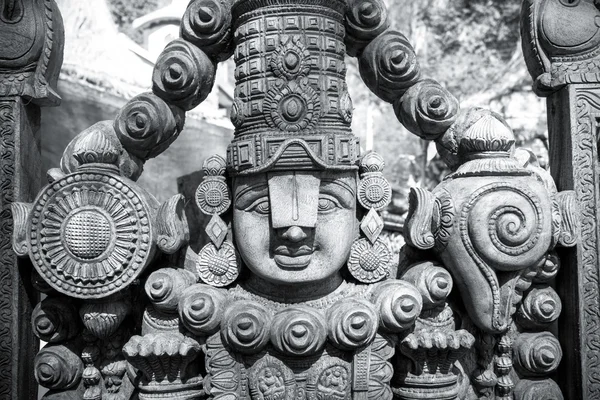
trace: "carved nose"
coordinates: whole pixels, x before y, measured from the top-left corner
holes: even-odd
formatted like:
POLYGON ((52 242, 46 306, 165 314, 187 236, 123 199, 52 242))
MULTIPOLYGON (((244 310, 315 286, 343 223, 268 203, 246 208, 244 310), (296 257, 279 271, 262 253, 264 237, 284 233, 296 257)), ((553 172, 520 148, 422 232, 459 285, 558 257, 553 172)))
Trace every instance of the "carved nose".
POLYGON ((299 242, 307 238, 307 234, 306 233, 301 227, 297 226, 292 226, 286 229, 285 229, 282 235, 282 238, 289 241, 294 242, 299 242))

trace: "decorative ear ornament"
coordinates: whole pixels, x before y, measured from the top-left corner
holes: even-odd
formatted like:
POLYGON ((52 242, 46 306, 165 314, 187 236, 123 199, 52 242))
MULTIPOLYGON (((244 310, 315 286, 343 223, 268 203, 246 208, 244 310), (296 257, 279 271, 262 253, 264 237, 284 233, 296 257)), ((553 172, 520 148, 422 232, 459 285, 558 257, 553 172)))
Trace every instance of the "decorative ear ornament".
POLYGON ((211 241, 200 250, 196 267, 199 277, 203 282, 212 286, 223 287, 233 283, 240 274, 240 264, 233 244, 226 240, 228 229, 227 225, 220 216, 227 211, 231 204, 231 196, 225 179, 226 163, 222 157, 215 155, 208 158, 203 165, 204 177, 202 182, 196 190, 196 202, 201 212, 207 215, 212 215, 211 219, 204 229, 211 241))
POLYGON ((358 238, 353 244, 347 264, 350 274, 359 281, 365 283, 374 283, 384 279, 389 275, 392 256, 392 252, 389 246, 378 237, 383 229, 384 223, 379 212, 391 202, 391 186, 382 173, 383 168, 385 164, 383 158, 375 152, 370 152, 364 156, 360 163, 360 179, 357 196, 360 205, 369 211, 361 222, 361 231, 365 237, 358 238))

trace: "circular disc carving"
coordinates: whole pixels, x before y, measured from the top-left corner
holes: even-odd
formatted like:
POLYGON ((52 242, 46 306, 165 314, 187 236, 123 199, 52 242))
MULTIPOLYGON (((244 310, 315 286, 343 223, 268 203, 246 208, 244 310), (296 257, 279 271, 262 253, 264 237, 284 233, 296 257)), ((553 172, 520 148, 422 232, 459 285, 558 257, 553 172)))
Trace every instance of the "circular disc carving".
POLYGON ((38 273, 57 291, 77 298, 98 298, 105 297, 126 287, 140 274, 153 255, 154 232, 150 225, 148 204, 140 197, 135 189, 117 177, 102 173, 75 173, 55 182, 40 193, 33 206, 30 238, 31 258, 38 273))
POLYGON ((383 209, 391 202, 392 194, 391 186, 385 177, 379 173, 375 173, 365 177, 360 181, 358 189, 358 199, 361 205, 367 210, 372 208, 378 211, 383 209))
POLYGON ((241 265, 237 258, 237 255, 234 247, 230 242, 224 241, 218 250, 212 243, 209 243, 202 248, 199 255, 197 263, 197 271, 202 281, 212 286, 221 287, 227 286, 235 281, 239 275, 241 265))
POLYGON ((372 245, 368 240, 361 238, 353 243, 347 264, 350 273, 359 281, 365 283, 370 283, 377 282, 388 276, 391 259, 391 253, 387 245, 382 241, 378 240, 372 245))
POLYGON ((231 202, 228 187, 224 179, 205 179, 198 187, 196 191, 196 202, 201 211, 205 214, 210 215, 214 214, 221 215, 230 207, 231 202))
POLYGON ((221 329, 221 333, 224 343, 237 351, 248 354, 258 353, 265 347, 269 340, 269 336, 271 321, 271 316, 265 307, 255 302, 249 301, 233 303, 225 312, 221 329))
POLYGON ((314 354, 323 348, 326 338, 326 324, 324 316, 316 310, 311 308, 298 306, 300 307, 290 307, 279 312, 274 318, 271 331, 271 341, 274 347, 280 352, 287 355, 296 356, 306 356, 314 354))

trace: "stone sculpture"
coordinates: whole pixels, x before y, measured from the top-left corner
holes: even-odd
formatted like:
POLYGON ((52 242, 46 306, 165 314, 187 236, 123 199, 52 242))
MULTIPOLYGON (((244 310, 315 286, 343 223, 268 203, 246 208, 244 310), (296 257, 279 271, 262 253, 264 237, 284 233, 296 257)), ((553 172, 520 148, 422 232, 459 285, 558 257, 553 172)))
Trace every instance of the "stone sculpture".
POLYGON ((579 237, 573 192, 558 192, 550 176, 523 150, 515 150, 513 133, 500 116, 482 109, 460 110, 457 100, 434 80, 423 77, 415 54, 404 34, 388 29, 386 8, 382 0, 235 0, 192 0, 181 24, 181 37, 168 45, 156 64, 152 92, 135 97, 121 109, 114 121, 99 122, 76 137, 66 149, 59 167, 48 172, 49 182, 32 204, 15 203, 14 251, 31 258, 46 298, 36 309, 32 321, 36 334, 50 343, 36 357, 35 374, 39 383, 51 390, 45 399, 337 399, 509 399, 562 398, 561 390, 549 377, 562 359, 561 345, 548 329, 561 311, 561 300, 551 286, 560 262, 553 251, 556 246, 573 246, 579 237), (380 236, 384 224, 379 212, 391 201, 391 188, 383 175, 384 161, 377 153, 363 154, 350 128, 352 105, 345 82, 345 55, 358 57, 362 80, 378 97, 392 104, 399 120, 414 134, 437 143, 440 154, 453 172, 432 192, 413 188, 404 234, 407 241, 398 268, 392 268, 394 255, 380 236), (233 55, 236 63, 235 102, 230 116, 236 131, 225 158, 216 155, 203 162, 204 178, 191 202, 211 218, 204 231, 211 241, 197 253, 188 248, 189 233, 181 195, 162 204, 136 183, 146 159, 160 155, 179 135, 187 112, 206 98, 211 89, 217 63, 233 55))

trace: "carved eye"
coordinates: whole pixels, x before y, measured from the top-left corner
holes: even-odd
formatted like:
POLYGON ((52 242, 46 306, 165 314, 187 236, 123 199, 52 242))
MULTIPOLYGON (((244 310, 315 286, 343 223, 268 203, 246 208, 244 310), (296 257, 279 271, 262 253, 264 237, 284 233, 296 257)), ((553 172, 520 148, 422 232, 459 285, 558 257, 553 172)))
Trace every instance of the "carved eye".
POLYGON ((247 211, 255 212, 262 215, 266 215, 269 214, 270 210, 270 206, 268 198, 264 197, 263 197, 254 202, 253 204, 249 206, 246 210, 247 211))
POLYGON ((318 212, 321 213, 327 213, 332 211, 340 207, 339 203, 333 199, 329 197, 320 197, 318 205, 318 212))

